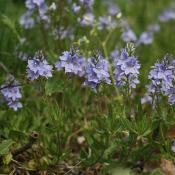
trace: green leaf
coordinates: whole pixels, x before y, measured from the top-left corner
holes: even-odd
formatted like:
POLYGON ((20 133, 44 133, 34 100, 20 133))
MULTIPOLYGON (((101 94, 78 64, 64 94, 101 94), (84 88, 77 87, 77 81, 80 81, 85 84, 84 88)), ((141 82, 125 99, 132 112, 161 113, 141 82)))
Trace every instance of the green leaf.
POLYGON ((64 82, 61 80, 59 80, 55 78, 49 78, 46 83, 45 86, 45 92, 47 96, 50 96, 55 93, 59 93, 64 91, 64 82))
POLYGON ((3 157, 3 161, 4 165, 8 165, 12 159, 12 154, 10 153, 8 154, 3 157))
POLYGON ((5 15, 0 16, 3 18, 1 18, 3 23, 7 26, 8 26, 8 27, 15 35, 20 42, 20 37, 16 29, 15 22, 10 19, 10 18, 5 15))
POLYGON ((8 140, 4 140, 0 145, 0 155, 3 155, 8 154, 9 150, 9 149, 14 142, 10 139, 8 140))
POLYGON ((24 132, 17 130, 13 130, 13 129, 9 131, 9 137, 14 140, 17 139, 18 139, 21 140, 19 139, 24 140, 27 136, 24 132))
POLYGON ((108 157, 114 153, 115 153, 117 147, 117 143, 112 143, 110 147, 109 145, 109 148, 106 149, 104 153, 104 156, 102 156, 106 159, 108 159, 108 157))

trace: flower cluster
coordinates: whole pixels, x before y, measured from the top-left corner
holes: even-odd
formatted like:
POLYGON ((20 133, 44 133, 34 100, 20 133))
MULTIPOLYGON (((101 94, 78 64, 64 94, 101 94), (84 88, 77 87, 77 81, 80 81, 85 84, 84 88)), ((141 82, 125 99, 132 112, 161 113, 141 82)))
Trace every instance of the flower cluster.
POLYGON ((76 13, 80 11, 81 5, 83 5, 83 4, 88 7, 84 12, 83 10, 83 15, 78 17, 78 22, 79 22, 81 26, 85 27, 88 26, 96 28, 100 31, 105 30, 107 29, 112 30, 118 27, 119 27, 119 25, 116 20, 116 14, 117 16, 120 12, 119 8, 113 4, 113 5, 110 4, 108 8, 108 13, 104 15, 96 17, 92 10, 92 9, 94 2, 95 1, 89 0, 80 0, 80 6, 74 3, 72 6, 73 12, 77 12, 76 13))
POLYGON ((121 55, 119 59, 117 60, 114 73, 115 74, 116 86, 127 86, 131 88, 135 88, 137 86, 135 85, 139 83, 138 77, 139 73, 140 65, 138 62, 137 58, 133 56, 130 56, 126 49, 123 49, 121 53, 121 55))
POLYGON ((68 0, 69 5, 70 4, 72 12, 77 15, 77 22, 82 26, 87 27, 85 26, 90 26, 92 27, 94 23, 95 17, 93 13, 93 10, 94 0, 78 0, 77 2, 71 1, 73 0, 68 0))
POLYGON ((93 7, 94 1, 95 0, 79 0, 80 4, 90 9, 93 7))
POLYGON ((31 28, 35 25, 35 21, 32 16, 32 11, 28 11, 26 12, 20 17, 20 21, 19 21, 21 26, 22 26, 26 29, 30 29, 31 28))
POLYGON ((46 14, 48 10, 48 7, 45 2, 45 0, 26 0, 26 6, 28 10, 32 11, 36 9, 37 7, 38 9, 40 18, 43 20, 48 20, 48 16, 47 18, 46 14))
POLYGON ((140 34, 141 35, 137 38, 136 34, 135 33, 131 28, 128 23, 125 19, 123 19, 119 21, 121 22, 120 26, 125 29, 124 30, 121 35, 121 39, 125 42, 127 43, 128 42, 133 42, 137 45, 135 46, 140 46, 141 44, 144 45, 149 45, 153 42, 154 38, 154 34, 160 30, 160 25, 158 23, 154 23, 147 26, 147 30, 146 30, 140 34))
POLYGON ((49 9, 45 2, 45 0, 26 0, 25 3, 27 10, 20 18, 20 23, 25 29, 29 29, 33 27, 34 25, 38 20, 35 20, 33 17, 33 15, 36 9, 38 10, 39 16, 39 20, 43 20, 48 23, 50 23, 50 18, 51 17, 47 16, 48 9, 49 9))
MULTIPOLYGON (((85 79, 84 85, 91 87, 95 92, 97 87, 101 83, 111 84, 110 76, 109 71, 109 62, 100 54, 96 54, 88 59, 87 59, 79 54, 79 49, 73 48, 68 51, 63 52, 59 59, 56 63, 55 66, 58 71, 62 70, 66 73, 77 75, 85 79)), ((147 86, 148 90, 145 97, 142 99, 142 103, 148 102, 153 102, 153 99, 156 100, 160 99, 161 95, 168 96, 168 101, 171 105, 175 103, 175 60, 171 60, 165 57, 162 62, 156 63, 152 68, 150 72, 148 77, 151 82, 149 86, 147 86)), ((121 87, 121 86, 128 87, 130 91, 132 88, 136 88, 136 86, 139 82, 138 78, 139 74, 140 65, 138 60, 133 54, 134 49, 132 44, 128 44, 126 48, 122 50, 121 54, 119 56, 119 51, 117 47, 115 49, 111 54, 111 67, 112 69, 114 64, 114 77, 116 86, 121 87)), ((52 66, 48 64, 48 63, 42 51, 38 51, 33 58, 28 60, 27 71, 28 76, 32 81, 40 77, 44 77, 47 78, 52 77, 52 66)), ((19 89, 18 82, 16 81, 9 82, 1 86, 1 93, 6 101, 8 102, 9 107, 15 110, 22 107, 22 104, 18 101, 22 97, 19 89)))
POLYGON ((154 34, 160 30, 160 26, 157 24, 152 24, 147 27, 147 31, 142 32, 137 42, 137 45, 143 44, 144 45, 148 45, 152 43, 154 39, 154 34))
POLYGON ((76 3, 74 2, 73 4, 72 1, 73 0, 68 0, 68 4, 69 2, 71 5, 72 2, 72 7, 72 11, 75 13, 79 12, 81 8, 83 8, 87 10, 91 10, 92 9, 94 4, 94 0, 78 0, 78 2, 76 3))
POLYGON ((14 110, 15 111, 19 110, 18 109, 18 108, 22 108, 22 103, 21 105, 20 99, 22 98, 22 94, 21 94, 19 85, 18 81, 17 81, 13 79, 15 78, 12 77, 8 78, 5 84, 4 84, 0 87, 1 91, 0 91, 4 99, 7 103, 9 107, 10 108, 14 110))
POLYGON ((161 22, 165 22, 173 20, 175 20, 175 10, 173 9, 167 9, 165 10, 160 14, 159 19, 161 22))
POLYGON ((84 74, 84 69, 85 61, 84 57, 80 56, 77 50, 73 49, 69 50, 71 51, 66 51, 60 56, 58 61, 56 62, 55 67, 58 69, 56 70, 60 70, 64 69, 65 73, 71 73, 76 75, 83 76, 84 74))
MULTIPOLYGON (((157 96, 156 100, 157 99, 158 99, 163 95, 168 97, 168 102, 171 104, 175 104, 175 76, 174 78, 175 72, 175 67, 173 63, 173 61, 170 61, 166 56, 161 63, 156 63, 153 67, 152 65, 152 69, 150 72, 148 77, 151 82, 149 86, 148 87, 148 91, 147 96, 151 97, 152 99, 153 101, 153 97, 157 96)), ((149 100, 150 102, 151 100, 151 99, 149 100)))
POLYGON ((27 70, 28 77, 32 80, 34 80, 41 76, 42 77, 47 77, 45 78, 52 77, 52 66, 48 64, 48 63, 43 53, 41 52, 43 51, 38 51, 35 55, 33 59, 29 59, 28 61, 27 70))
POLYGON ((99 17, 97 25, 98 30, 100 30, 100 31, 108 28, 111 29, 115 29, 117 26, 117 24, 115 20, 113 20, 111 16, 103 16, 99 17))
POLYGON ((111 83, 110 76, 108 70, 108 64, 107 60, 105 60, 101 55, 97 55, 93 57, 88 59, 87 64, 85 70, 85 79, 84 85, 91 87, 94 90, 96 90, 97 85, 101 83, 101 82, 105 82, 105 83, 109 84, 111 83))

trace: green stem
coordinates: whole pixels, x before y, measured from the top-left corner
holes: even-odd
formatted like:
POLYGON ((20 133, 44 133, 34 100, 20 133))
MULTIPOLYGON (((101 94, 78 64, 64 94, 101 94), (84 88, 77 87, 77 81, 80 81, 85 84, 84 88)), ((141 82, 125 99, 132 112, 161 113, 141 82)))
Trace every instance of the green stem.
MULTIPOLYGON (((59 130, 57 130, 55 135, 56 139, 57 149, 57 161, 59 161, 59 158, 61 154, 61 142, 59 130)), ((51 120, 54 127, 55 128, 57 128, 57 126, 54 118, 51 114, 50 117, 51 115, 51 120)))
POLYGON ((41 31, 43 38, 44 44, 47 51, 49 50, 49 46, 47 38, 47 34, 43 26, 45 25, 42 23, 40 28, 41 30, 41 31))
MULTIPOLYGON (((109 61, 109 57, 106 45, 107 45, 109 38, 110 40, 111 35, 113 32, 113 30, 111 30, 105 39, 102 43, 102 50, 103 48, 105 58, 109 61)), ((119 94, 118 91, 117 87, 115 85, 115 80, 113 74, 112 68, 110 67, 109 66, 109 71, 111 78, 112 83, 115 88, 116 93, 119 94)))

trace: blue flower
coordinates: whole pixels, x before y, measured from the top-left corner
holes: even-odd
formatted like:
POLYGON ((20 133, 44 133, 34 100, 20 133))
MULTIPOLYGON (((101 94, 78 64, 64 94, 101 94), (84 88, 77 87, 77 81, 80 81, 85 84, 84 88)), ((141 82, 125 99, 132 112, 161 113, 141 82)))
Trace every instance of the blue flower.
POLYGON ((175 67, 173 63, 175 61, 171 61, 166 58, 168 57, 165 57, 162 62, 156 63, 153 67, 152 65, 152 69, 150 72, 148 77, 151 82, 150 83, 147 87, 148 92, 146 93, 151 97, 155 96, 157 100, 160 100, 162 95, 168 97, 168 101, 171 105, 175 103, 175 76, 174 78, 175 72, 175 67))
POLYGON ((55 66, 57 69, 58 70, 64 69, 65 73, 72 73, 76 75, 82 76, 84 75, 84 71, 85 61, 84 57, 80 56, 77 51, 76 51, 72 49, 71 51, 67 51, 63 52, 63 54, 58 58, 60 59, 56 62, 55 66))
POLYGON ((1 91, 0 91, 4 99, 7 103, 9 107, 9 108, 14 109, 12 110, 17 111, 18 108, 22 108, 22 104, 18 101, 22 98, 22 95, 20 91, 20 86, 18 82, 18 81, 15 80, 14 77, 10 76, 7 80, 6 83, 1 86, 1 91))
POLYGON ((47 5, 44 3, 43 3, 38 7, 39 13, 39 17, 42 18, 40 19, 45 21, 49 23, 50 23, 50 18, 51 17, 47 16, 48 9, 49 9, 47 5))
POLYGON ((45 0, 26 0, 26 2, 25 3, 27 8, 31 10, 33 10, 36 6, 40 7, 41 5, 45 3, 45 0))
POLYGON ((152 82, 152 88, 149 90, 152 91, 150 90, 154 91, 151 89, 154 89, 161 92, 161 93, 165 94, 165 95, 169 93, 170 88, 173 87, 173 78, 174 80, 173 71, 173 67, 169 65, 166 64, 166 62, 161 62, 163 63, 157 63, 153 66, 151 71, 150 72, 148 77, 152 82))
POLYGON ((86 7, 87 8, 91 9, 93 7, 94 1, 95 0, 79 0, 80 4, 86 7))
POLYGON ((132 32, 134 31, 130 29, 126 29, 122 34, 121 37, 124 42, 129 42, 133 41, 133 42, 137 40, 137 38, 134 32, 132 32))
POLYGON ((12 83, 14 84, 8 84, 10 85, 6 84, 1 86, 1 88, 6 87, 4 86, 9 86, 9 87, 2 89, 1 92, 6 100, 8 101, 12 100, 13 101, 20 99, 22 96, 20 92, 18 85, 17 87, 17 82, 12 83))
POLYGON ((146 93, 142 99, 141 97, 141 104, 148 103, 152 103, 152 96, 151 98, 150 94, 146 93))
POLYGON ((148 45, 152 43, 153 41, 153 33, 151 32, 143 32, 140 36, 140 37, 137 44, 140 45, 141 44, 148 45))
POLYGON ((175 103, 175 84, 174 87, 170 89, 168 96, 168 101, 170 105, 174 105, 175 103))
POLYGON ((72 7, 72 11, 75 13, 79 12, 81 8, 80 6, 75 3, 73 3, 72 7))
POLYGON ((107 60, 106 60, 100 55, 96 57, 98 58, 93 57, 88 59, 85 72, 86 72, 85 75, 86 81, 85 79, 84 85, 87 86, 91 87, 95 92, 98 85, 103 82, 109 84, 111 83, 110 76, 108 70, 108 64, 107 60))
POLYGON ((173 20, 175 20, 175 11, 172 9, 168 9, 164 11, 160 14, 159 19, 161 22, 165 22, 173 20))
POLYGON ((40 51, 36 53, 33 59, 29 59, 28 62, 27 70, 28 76, 31 80, 34 80, 40 77, 41 75, 41 77, 45 77, 47 78, 52 77, 52 66, 48 64, 47 60, 45 58, 44 53, 43 55, 42 51, 40 51))
POLYGON ((26 14, 23 15, 20 20, 20 24, 21 22, 24 26, 23 22, 24 23, 26 22, 23 20, 28 19, 28 23, 31 22, 33 21, 30 18, 30 17, 34 12, 35 9, 37 9, 39 13, 39 19, 37 20, 43 20, 47 22, 48 23, 50 23, 50 18, 51 17, 47 16, 47 13, 49 9, 45 2, 45 0, 26 0, 25 5, 26 3, 26 8, 28 9, 28 13, 27 11, 26 14))
POLYGON ((21 108, 23 107, 22 103, 18 101, 12 101, 8 102, 8 104, 9 108, 14 109, 12 110, 16 111, 21 108))
POLYGON ((111 16, 101 16, 102 17, 99 17, 97 29, 98 27, 98 30, 103 30, 109 28, 109 29, 113 29, 117 27, 117 23, 113 20, 112 20, 111 16))
POLYGON ((32 16, 33 12, 29 10, 30 11, 28 11, 21 16, 19 21, 20 25, 24 27, 25 29, 29 29, 33 27, 35 25, 35 21, 32 16))
POLYGON ((120 14, 120 9, 116 6, 114 5, 116 4, 110 4, 108 8, 108 13, 112 16, 114 16, 118 14, 119 12, 120 14))
POLYGON ((129 56, 129 55, 125 49, 123 49, 120 58, 116 61, 116 65, 114 73, 115 74, 116 86, 127 86, 127 84, 130 88, 134 88, 137 86, 135 85, 139 83, 138 77, 139 73, 140 65, 138 62, 137 58, 133 56, 129 56))

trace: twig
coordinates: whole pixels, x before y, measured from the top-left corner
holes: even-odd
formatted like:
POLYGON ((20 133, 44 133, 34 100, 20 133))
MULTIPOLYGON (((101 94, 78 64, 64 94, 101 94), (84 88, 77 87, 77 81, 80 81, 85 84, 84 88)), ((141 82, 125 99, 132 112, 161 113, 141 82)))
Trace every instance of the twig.
POLYGON ((3 70, 4 69, 5 72, 9 74, 9 71, 7 67, 1 62, 0 61, 0 66, 3 70))
POLYGON ((67 141, 65 145, 65 146, 67 149, 69 145, 72 138, 73 137, 77 135, 81 132, 87 129, 88 128, 80 128, 80 129, 71 134, 67 139, 67 141))
POLYGON ((69 174, 74 168, 80 164, 81 164, 82 160, 80 161, 75 165, 68 171, 63 175, 65 175, 69 174))
POLYGON ((17 161, 13 159, 12 158, 12 162, 17 165, 20 166, 16 168, 19 169, 27 171, 37 171, 35 169, 27 168, 29 167, 24 167, 24 165, 17 161))

